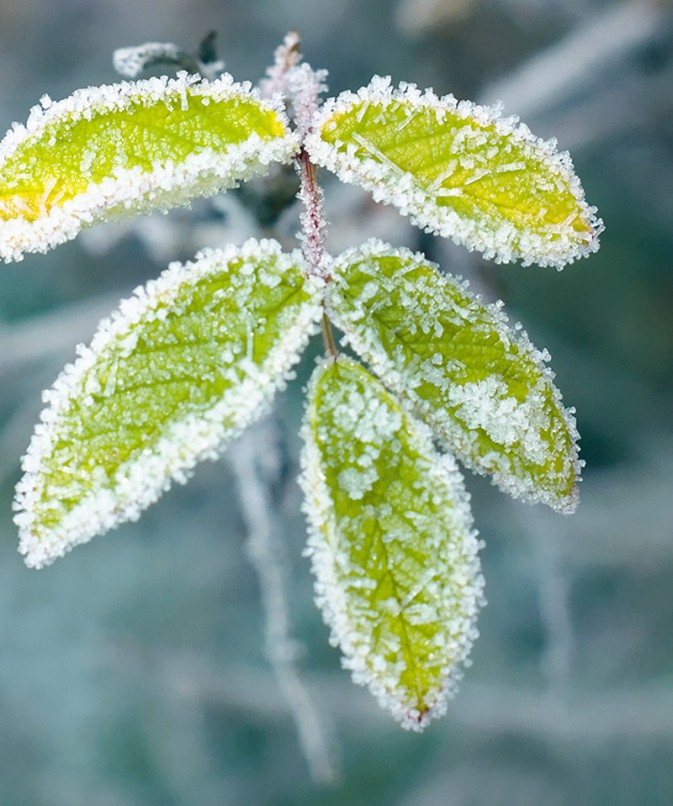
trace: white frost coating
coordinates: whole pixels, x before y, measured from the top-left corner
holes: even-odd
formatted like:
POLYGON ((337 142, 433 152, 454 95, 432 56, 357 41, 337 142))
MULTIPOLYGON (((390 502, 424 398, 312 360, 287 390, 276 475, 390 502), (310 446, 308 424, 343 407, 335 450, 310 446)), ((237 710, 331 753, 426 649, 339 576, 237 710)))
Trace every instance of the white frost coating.
POLYGON ((303 59, 300 49, 300 38, 298 32, 290 31, 284 38, 283 43, 274 50, 274 64, 267 68, 266 75, 260 82, 260 90, 263 97, 270 97, 278 93, 285 93, 286 74, 303 59))
MULTIPOLYGON (((547 351, 538 351, 518 324, 512 327, 502 309, 502 302, 487 306, 477 298, 472 299, 487 310, 488 319, 483 326, 489 334, 495 332, 505 348, 515 344, 519 357, 512 361, 529 361, 539 375, 524 401, 518 401, 509 395, 503 379, 495 376, 460 384, 454 379, 463 367, 458 359, 442 364, 442 353, 432 353, 427 360, 417 353, 410 361, 411 344, 407 350, 395 349, 394 339, 383 345, 377 326, 371 325, 382 305, 397 304, 405 275, 420 267, 440 268, 420 254, 373 239, 360 246, 343 252, 333 263, 334 282, 328 287, 327 307, 331 319, 345 334, 345 340, 369 365, 388 387, 410 404, 416 414, 436 432, 448 449, 468 467, 478 473, 491 476, 496 486, 514 497, 533 503, 544 503, 561 512, 574 513, 579 501, 578 490, 562 495, 543 488, 535 477, 521 469, 527 464, 542 465, 549 456, 550 446, 542 437, 542 432, 550 426, 550 411, 544 404, 543 393, 551 393, 551 404, 573 447, 558 473, 559 478, 580 478, 583 462, 578 455, 578 433, 573 409, 564 408, 561 394, 553 382, 554 374, 546 363, 550 357, 547 351), (348 267, 357 264, 359 271, 372 276, 357 301, 348 290, 348 267), (478 457, 472 447, 478 428, 505 449, 478 457), (423 381, 433 384, 445 402, 444 407, 426 400, 416 391, 423 381), (399 258, 402 262, 392 281, 383 274, 377 260, 385 257, 399 258), (518 464, 513 463, 506 452, 515 445, 518 464), (373 296, 381 302, 368 302, 373 296)), ((472 318, 475 314, 454 304, 447 310, 446 299, 433 298, 432 288, 423 289, 421 306, 411 297, 401 298, 402 306, 397 309, 400 328, 417 328, 419 343, 442 338, 440 318, 450 317, 459 327, 462 323, 480 326, 472 318)), ((449 290, 470 297, 467 283, 438 274, 437 284, 446 284, 449 290)), ((450 353, 450 344, 443 349, 450 353)))
POLYGON ((174 263, 155 281, 137 289, 134 296, 123 301, 111 318, 103 321, 88 348, 80 346, 77 361, 67 366, 44 397, 49 406, 43 412, 22 464, 25 474, 17 487, 15 520, 20 532, 20 551, 29 567, 43 567, 73 548, 127 520, 134 520, 176 481, 184 484, 195 465, 202 459, 215 459, 229 441, 266 410, 275 392, 283 388, 310 335, 317 330, 317 321, 321 313, 319 283, 308 279, 303 287, 311 297, 298 308, 295 319, 259 366, 249 362, 242 382, 226 391, 218 402, 207 412, 192 413, 172 422, 162 437, 138 459, 119 465, 112 483, 101 472, 97 488, 47 532, 42 532, 36 513, 45 485, 42 469, 43 460, 50 455, 59 437, 60 421, 72 398, 86 394, 87 375, 105 349, 116 342, 119 353, 132 353, 137 335, 133 329, 138 325, 165 316, 166 308, 185 285, 196 285, 211 274, 221 273, 229 262, 241 258, 249 264, 271 259, 283 271, 302 264, 299 250, 284 255, 275 241, 250 241, 239 247, 201 251, 190 264, 174 263))
POLYGON ((483 380, 456 385, 449 390, 449 402, 455 409, 455 416, 462 421, 468 429, 481 429, 495 442, 508 448, 516 444, 520 445, 526 461, 536 464, 542 464, 547 457, 548 448, 540 436, 540 432, 549 425, 549 414, 542 409, 541 402, 535 395, 531 395, 522 403, 508 393, 507 385, 499 378, 491 376, 483 380))
MULTIPOLYGON (((479 546, 462 477, 451 455, 440 456, 434 451, 430 429, 402 412, 388 408, 374 391, 378 385, 374 380, 366 392, 337 390, 327 405, 343 430, 345 451, 351 450, 352 442, 372 439, 394 444, 396 433, 404 433, 423 468, 423 483, 404 493, 408 508, 396 528, 382 537, 384 544, 411 544, 423 533, 423 553, 436 557, 436 564, 426 567, 404 598, 378 602, 378 607, 396 616, 403 611, 409 628, 432 624, 442 626, 432 637, 434 659, 442 658, 436 686, 423 693, 424 711, 418 711, 418 701, 400 681, 405 668, 397 636, 383 629, 379 613, 366 607, 357 591, 376 589, 377 581, 367 576, 367 569, 354 563, 349 552, 349 526, 355 532, 354 524, 337 518, 318 440, 332 423, 322 424, 315 410, 314 392, 331 358, 321 361, 311 380, 308 397, 309 403, 301 434, 303 439, 301 485, 305 495, 304 510, 308 518, 309 536, 306 553, 310 558, 315 578, 316 601, 331 632, 330 642, 340 647, 344 655, 342 665, 351 671, 354 683, 367 686, 382 707, 389 710, 405 729, 420 731, 446 711, 448 699, 455 694, 473 642, 477 638, 476 619, 479 608, 485 604, 478 552, 479 546), (427 591, 426 603, 415 602, 421 591, 427 591), (398 660, 385 657, 391 652, 398 660)), ((370 467, 354 490, 346 483, 346 491, 352 500, 360 501, 369 484, 370 467)), ((390 571, 405 586, 409 568, 391 566, 390 571)), ((389 521, 393 509, 382 501, 377 512, 389 521)), ((362 518, 376 517, 371 504, 363 502, 362 518)), ((365 446, 372 449, 372 464, 377 458, 375 443, 365 446)))
POLYGON ((307 132, 311 130, 318 109, 320 96, 328 89, 326 82, 328 71, 324 69, 315 70, 307 63, 302 62, 303 57, 299 50, 300 42, 297 32, 290 32, 286 36, 282 45, 277 48, 274 54, 274 65, 267 69, 267 77, 260 82, 260 89, 263 97, 270 97, 277 93, 281 93, 286 102, 288 117, 295 123, 297 131, 302 141, 307 132))
POLYGON ((54 103, 46 96, 31 110, 26 126, 15 123, 0 144, 0 173, 3 165, 25 141, 41 136, 48 125, 68 117, 75 120, 107 112, 121 111, 136 103, 151 106, 175 94, 221 103, 235 97, 257 100, 262 107, 275 111, 286 128, 285 136, 264 140, 255 133, 243 142, 229 146, 225 154, 204 148, 179 163, 155 161, 150 170, 119 169, 98 184, 92 183, 85 192, 55 207, 47 214, 34 221, 18 218, 0 222, 0 258, 7 262, 21 260, 25 252, 44 252, 75 237, 82 228, 116 217, 125 217, 187 203, 195 197, 210 195, 232 187, 258 173, 270 164, 288 162, 298 147, 297 136, 290 132, 282 105, 278 98, 262 100, 258 92, 248 82, 237 83, 227 74, 211 82, 203 81, 197 76, 181 73, 174 80, 165 77, 81 89, 62 101, 54 103))
MULTIPOLYGON (((448 237, 500 264, 520 259, 524 266, 532 264, 560 268, 597 250, 599 245, 598 237, 604 228, 601 220, 596 217, 596 209, 586 204, 584 192, 567 152, 557 152, 555 141, 545 141, 536 137, 515 117, 501 117, 501 106, 488 107, 458 100, 452 95, 439 97, 430 89, 421 92, 414 84, 401 83, 398 88, 392 88, 389 77, 375 76, 368 86, 355 93, 348 91, 326 101, 313 124, 313 131, 307 136, 305 145, 313 161, 337 174, 344 181, 363 186, 372 193, 376 201, 394 205, 425 231, 448 237), (347 112, 355 105, 363 104, 362 115, 369 104, 384 105, 398 102, 407 105, 409 110, 408 124, 416 112, 433 110, 439 122, 449 113, 467 121, 471 120, 481 126, 493 125, 497 134, 507 136, 532 157, 543 158, 551 175, 568 186, 593 234, 583 244, 566 221, 552 229, 556 240, 530 229, 524 232, 503 218, 496 228, 484 220, 476 221, 462 216, 449 206, 438 206, 438 196, 462 195, 463 187, 444 189, 439 186, 452 172, 451 168, 427 186, 396 165, 363 137, 355 133, 360 152, 350 143, 344 151, 339 150, 339 141, 332 145, 321 138, 321 130, 331 117, 347 112), (362 157, 361 148, 370 153, 370 158, 362 157)), ((454 135, 453 145, 459 150, 460 140, 469 133, 459 129, 454 135)), ((500 166, 497 172, 521 170, 519 165, 500 166)))
POLYGON ((289 70, 285 76, 285 85, 284 89, 289 105, 289 115, 295 123, 299 134, 302 140, 313 127, 316 115, 318 111, 320 95, 327 91, 326 81, 328 74, 327 69, 313 70, 308 63, 302 63, 289 70))

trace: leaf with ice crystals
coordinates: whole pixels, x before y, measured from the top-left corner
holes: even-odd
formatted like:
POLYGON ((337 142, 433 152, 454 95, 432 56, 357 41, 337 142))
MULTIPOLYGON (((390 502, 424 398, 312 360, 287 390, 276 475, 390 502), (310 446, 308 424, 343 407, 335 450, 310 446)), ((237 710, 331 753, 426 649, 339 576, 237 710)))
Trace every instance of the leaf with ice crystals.
POLYGON ((310 530, 308 549, 316 579, 317 600, 332 634, 330 639, 344 651, 344 666, 352 671, 354 682, 368 686, 383 707, 389 708, 403 726, 417 731, 445 710, 447 698, 453 694, 477 631, 475 625, 478 608, 483 602, 483 584, 477 553, 478 543, 462 478, 451 456, 436 454, 429 429, 409 416, 379 382, 360 365, 343 357, 336 361, 322 361, 311 380, 307 414, 303 428, 302 484, 310 530))
POLYGON ((334 264, 330 296, 330 314, 356 352, 365 359, 389 387, 410 404, 420 418, 433 428, 444 444, 468 466, 480 473, 490 474, 502 490, 529 501, 545 503, 560 511, 573 512, 577 503, 576 482, 581 468, 577 444, 578 436, 572 411, 565 410, 551 372, 544 363, 548 356, 536 350, 519 328, 510 326, 498 305, 487 306, 469 293, 465 284, 438 274, 437 266, 421 255, 371 240, 364 247, 344 252, 334 264))
POLYGON ((405 84, 394 90, 387 78, 376 77, 357 93, 346 92, 325 104, 305 145, 313 160, 335 172, 344 181, 356 183, 373 192, 375 200, 395 205, 425 230, 448 237, 499 262, 519 261, 560 267, 597 249, 602 224, 588 205, 568 154, 556 152, 555 143, 542 141, 514 119, 499 118, 499 110, 456 100, 453 96, 437 97, 430 89, 422 93, 414 86, 405 84))
POLYGON ((221 448, 263 411, 276 390, 283 386, 316 324, 320 292, 316 281, 306 279, 300 253, 284 254, 274 241, 248 241, 243 247, 201 251, 193 263, 171 265, 167 271, 122 303, 119 311, 101 324, 89 348, 81 348, 76 362, 66 368, 44 399, 48 403, 22 464, 25 474, 17 489, 16 519, 21 535, 20 549, 30 567, 42 567, 69 550, 125 520, 135 519, 169 487, 172 480, 183 482, 198 460, 216 457, 221 448))
POLYGON ((41 252, 75 237, 83 227, 118 216, 126 216, 186 203, 194 198, 222 191, 253 175, 264 172, 270 163, 288 161, 296 147, 296 139, 288 130, 283 111, 272 102, 264 100, 246 84, 238 84, 228 75, 209 83, 183 73, 175 79, 157 78, 81 90, 55 104, 47 96, 32 110, 26 126, 15 125, 0 144, 0 257, 6 261, 21 259, 24 252, 41 252))

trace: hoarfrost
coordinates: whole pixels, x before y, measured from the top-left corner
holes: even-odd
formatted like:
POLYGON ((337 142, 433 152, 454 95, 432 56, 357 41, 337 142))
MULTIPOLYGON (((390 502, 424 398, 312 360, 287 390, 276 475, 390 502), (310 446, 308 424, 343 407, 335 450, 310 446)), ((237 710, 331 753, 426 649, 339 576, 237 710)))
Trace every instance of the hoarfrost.
POLYGON ((160 61, 167 62, 179 63, 181 55, 180 51, 174 43, 168 43, 147 42, 142 45, 116 49, 113 54, 113 65, 115 70, 124 77, 130 79, 136 79, 144 70, 160 61))
POLYGON ((328 312, 343 333, 348 343, 424 422, 434 429, 441 441, 471 469, 493 476, 494 482, 509 494, 534 502, 543 502, 563 512, 573 511, 577 504, 576 484, 581 468, 577 447, 578 435, 572 410, 565 410, 546 362, 550 355, 533 347, 523 330, 510 325, 499 303, 487 307, 469 294, 466 284, 438 274, 437 267, 423 256, 373 240, 356 249, 347 250, 334 261, 334 282, 328 289, 328 312))
MULTIPOLYGON (((0 258, 6 261, 20 260, 25 252, 43 252, 76 236, 81 229, 97 222, 185 204, 195 197, 212 195, 264 171, 270 163, 289 161, 297 148, 297 137, 288 131, 286 118, 278 101, 265 101, 247 83, 237 84, 228 74, 212 82, 199 82, 199 78, 182 73, 175 80, 164 77, 79 90, 61 102, 32 108, 27 125, 14 127, 0 143, 0 175, 6 174, 3 181, 11 183, 12 160, 19 151, 50 137, 50 128, 67 121, 70 125, 97 115, 128 110, 132 105, 148 107, 174 99, 205 98, 220 103, 245 99, 275 113, 284 129, 284 134, 262 138, 254 130, 242 141, 223 145, 222 150, 210 148, 196 149, 180 162, 162 158, 152 160, 151 166, 124 165, 118 160, 108 176, 101 180, 91 181, 86 189, 63 201, 52 195, 49 206, 35 218, 19 197, 5 201, 0 209, 0 258)), ((94 162, 90 147, 85 147, 79 162, 81 168, 94 162)), ((118 133, 112 125, 107 132, 108 142, 118 133)), ((124 141, 119 144, 118 157, 124 150, 124 141)))

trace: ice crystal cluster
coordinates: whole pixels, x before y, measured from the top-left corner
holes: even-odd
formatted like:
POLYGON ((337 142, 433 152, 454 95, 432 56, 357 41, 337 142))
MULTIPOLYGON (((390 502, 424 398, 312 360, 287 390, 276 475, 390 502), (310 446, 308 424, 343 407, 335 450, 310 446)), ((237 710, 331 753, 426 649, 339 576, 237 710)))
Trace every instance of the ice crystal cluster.
MULTIPOLYGON (((574 416, 564 406, 545 360, 518 325, 510 325, 499 304, 486 305, 461 281, 443 274, 423 256, 373 240, 335 257, 327 252, 317 165, 363 187, 428 231, 453 239, 497 261, 560 267, 596 250, 602 225, 586 202, 569 157, 498 111, 375 77, 367 87, 321 103, 326 74, 302 63, 296 36, 288 35, 259 90, 207 70, 85 89, 56 104, 46 97, 0 144, 0 256, 7 262, 53 248, 96 222, 172 207, 229 188, 275 164, 294 163, 300 179, 301 247, 288 254, 273 240, 251 240, 241 247, 202 251, 192 262, 174 265, 122 303, 44 395, 46 406, 27 452, 15 502, 21 550, 29 567, 44 567, 76 545, 139 514, 175 481, 183 483, 198 460, 216 457, 239 432, 268 408, 275 392, 289 380, 310 336, 321 328, 326 350, 309 384, 301 472, 317 601, 347 667, 405 727, 419 730, 444 710, 468 659, 483 594, 477 538, 457 459, 515 497, 572 512, 580 469, 574 416), (342 333, 340 351, 331 326, 342 333)), ((117 54, 119 69, 134 77, 146 64, 179 62, 183 54, 171 45, 152 43, 117 54)))

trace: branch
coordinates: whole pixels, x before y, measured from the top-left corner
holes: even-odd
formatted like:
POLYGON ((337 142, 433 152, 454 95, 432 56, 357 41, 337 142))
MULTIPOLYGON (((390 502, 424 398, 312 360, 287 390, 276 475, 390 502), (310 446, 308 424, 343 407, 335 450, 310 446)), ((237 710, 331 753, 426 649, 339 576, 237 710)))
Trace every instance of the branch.
POLYGON ((317 710, 306 682, 301 677, 297 668, 298 645, 291 635, 289 608, 286 592, 290 585, 280 542, 274 534, 277 530, 278 518, 273 515, 269 489, 278 479, 281 463, 275 448, 276 441, 272 421, 267 419, 255 428, 246 432, 230 450, 231 466, 237 479, 243 516, 248 533, 248 555, 258 575, 265 621, 265 637, 266 653, 282 693, 294 718, 301 745, 314 780, 325 783, 334 781, 338 776, 336 750, 323 717, 317 710))

